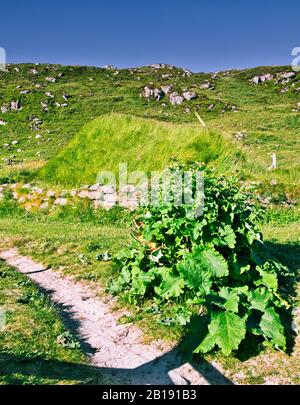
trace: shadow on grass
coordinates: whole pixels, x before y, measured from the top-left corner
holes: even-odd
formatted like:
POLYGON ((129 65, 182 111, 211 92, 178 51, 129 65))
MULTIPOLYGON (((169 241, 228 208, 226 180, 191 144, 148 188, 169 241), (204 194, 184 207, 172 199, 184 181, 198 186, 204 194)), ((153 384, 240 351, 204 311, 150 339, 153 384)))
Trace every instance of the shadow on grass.
MULTIPOLYGON (((299 296, 298 284, 300 280, 300 243, 281 243, 270 241, 265 242, 270 257, 278 260, 289 269, 290 277, 284 283, 279 281, 279 287, 281 292, 287 297, 291 297, 298 302, 299 296)), ((287 341, 287 353, 291 355, 295 342, 296 334, 292 328, 293 316, 292 312, 293 310, 292 306, 285 315, 286 316, 281 315, 282 320, 286 331, 287 341)))
MULTIPOLYGON (((28 359, 9 354, 0 354, 0 375, 6 384, 12 385, 27 384, 35 384, 72 383, 84 385, 167 385, 181 384, 191 385, 191 381, 184 378, 179 381, 175 381, 168 373, 186 363, 177 347, 162 356, 135 369, 103 368, 90 365, 78 364, 71 363, 54 360, 46 360, 38 358, 34 359, 28 359)), ((202 359, 201 362, 191 362, 194 368, 210 385, 232 385, 232 382, 228 379, 212 365, 206 361, 202 359)))

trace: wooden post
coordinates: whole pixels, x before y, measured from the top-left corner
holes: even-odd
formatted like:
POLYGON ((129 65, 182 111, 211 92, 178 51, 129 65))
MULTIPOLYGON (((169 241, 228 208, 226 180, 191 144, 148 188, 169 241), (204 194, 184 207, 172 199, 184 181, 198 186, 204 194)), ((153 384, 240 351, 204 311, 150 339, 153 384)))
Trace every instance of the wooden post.
POLYGON ((195 114, 202 127, 207 128, 207 126, 200 116, 197 112, 196 110, 195 113, 195 114))

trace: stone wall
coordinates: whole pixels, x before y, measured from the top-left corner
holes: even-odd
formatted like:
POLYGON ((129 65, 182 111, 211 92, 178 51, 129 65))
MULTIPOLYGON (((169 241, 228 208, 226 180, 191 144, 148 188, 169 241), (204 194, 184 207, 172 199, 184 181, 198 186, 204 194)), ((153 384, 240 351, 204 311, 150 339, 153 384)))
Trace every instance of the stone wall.
POLYGON ((40 187, 28 184, 13 183, 15 184, 4 184, 0 185, 0 198, 2 198, 6 190, 11 192, 14 199, 22 206, 29 210, 32 208, 48 209, 57 206, 72 206, 81 201, 89 201, 95 209, 100 207, 108 210, 116 206, 120 206, 132 210, 137 208, 139 199, 139 195, 134 186, 128 185, 117 191, 114 186, 95 184, 91 186, 86 185, 77 189, 58 191, 54 189, 44 189, 40 187))

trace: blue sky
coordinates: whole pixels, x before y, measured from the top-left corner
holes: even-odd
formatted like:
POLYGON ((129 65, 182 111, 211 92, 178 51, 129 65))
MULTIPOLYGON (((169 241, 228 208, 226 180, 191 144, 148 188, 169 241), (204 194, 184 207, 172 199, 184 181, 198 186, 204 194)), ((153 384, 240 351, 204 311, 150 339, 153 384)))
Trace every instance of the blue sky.
POLYGON ((40 62, 102 66, 108 64, 124 67, 143 65, 158 62, 164 62, 188 68, 194 71, 215 71, 230 68, 241 68, 262 65, 291 64, 291 49, 300 45, 300 1, 254 0, 250 1, 228 0, 203 1, 199 0, 98 0, 72 1, 54 0, 47 2, 32 0, 2 1, 0 9, 0 46, 6 49, 8 62, 40 62))

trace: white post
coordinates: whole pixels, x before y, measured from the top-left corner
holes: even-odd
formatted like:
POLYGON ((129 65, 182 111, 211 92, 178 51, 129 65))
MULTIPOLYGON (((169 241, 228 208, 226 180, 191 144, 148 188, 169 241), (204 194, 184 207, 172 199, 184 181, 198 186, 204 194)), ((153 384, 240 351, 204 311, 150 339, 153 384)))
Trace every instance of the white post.
POLYGON ((271 168, 272 170, 276 170, 277 166, 277 160, 276 153, 273 153, 272 156, 272 163, 271 168))

